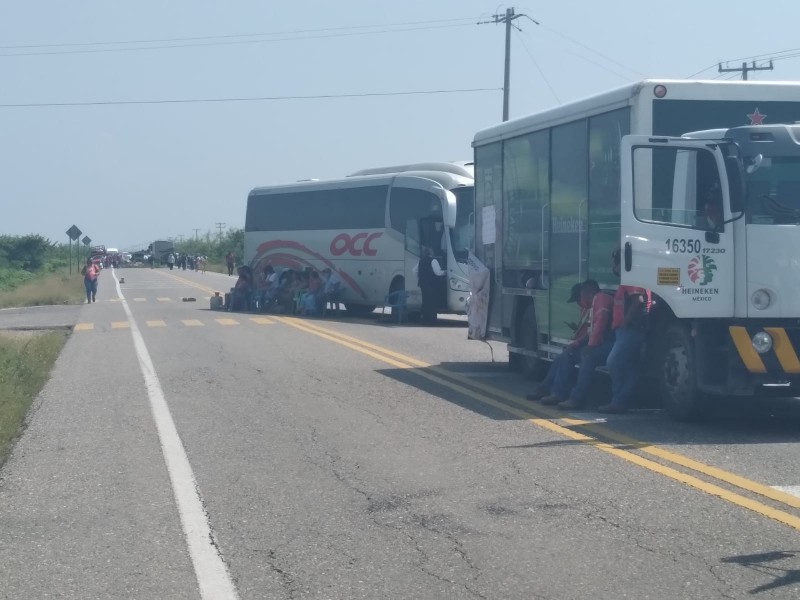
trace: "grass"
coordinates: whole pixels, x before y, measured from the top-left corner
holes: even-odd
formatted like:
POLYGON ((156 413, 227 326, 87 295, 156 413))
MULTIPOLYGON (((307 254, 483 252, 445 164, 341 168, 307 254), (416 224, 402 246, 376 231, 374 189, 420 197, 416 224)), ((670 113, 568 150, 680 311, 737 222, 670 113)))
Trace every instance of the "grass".
MULTIPOLYGON (((73 274, 69 275, 67 271, 60 271, 39 276, 18 285, 12 289, 0 289, 0 308, 47 305, 78 304, 85 300, 85 292, 82 275, 73 270, 73 274)), ((103 275, 101 275, 101 286, 103 283, 103 275)))
POLYGON ((0 465, 2 465, 10 452, 10 448, 21 428, 30 405, 47 380, 52 367, 67 337, 66 332, 24 332, 0 332, 0 465))

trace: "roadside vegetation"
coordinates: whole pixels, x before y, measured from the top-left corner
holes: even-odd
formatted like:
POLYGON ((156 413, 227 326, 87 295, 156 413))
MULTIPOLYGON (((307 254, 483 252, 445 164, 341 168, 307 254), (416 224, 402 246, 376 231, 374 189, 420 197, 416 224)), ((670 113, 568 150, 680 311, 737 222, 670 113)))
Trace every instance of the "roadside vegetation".
POLYGON ((69 274, 70 256, 67 246, 52 243, 44 237, 33 234, 24 236, 0 236, 0 308, 41 305, 79 303, 83 297, 83 289, 76 256, 72 256, 72 275, 69 274))
POLYGON ((53 365, 67 337, 67 332, 20 332, 9 331, 0 333, 0 466, 4 463, 8 455, 12 444, 19 433, 30 405, 47 380, 53 365))

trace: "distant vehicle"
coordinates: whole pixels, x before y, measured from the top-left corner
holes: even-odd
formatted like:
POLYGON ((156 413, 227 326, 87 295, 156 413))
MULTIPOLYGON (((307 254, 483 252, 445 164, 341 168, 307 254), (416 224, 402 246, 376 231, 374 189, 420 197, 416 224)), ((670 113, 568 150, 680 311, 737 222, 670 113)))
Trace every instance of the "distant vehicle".
POLYGON ((148 251, 154 257, 154 261, 159 264, 166 264, 167 258, 171 253, 175 254, 175 250, 173 242, 160 240, 159 241, 155 241, 149 246, 148 251))
POLYGON ((442 277, 439 313, 463 313, 469 290, 466 259, 473 246, 474 218, 474 186, 471 165, 448 163, 419 163, 359 171, 344 179, 328 181, 313 181, 277 186, 255 188, 248 196, 244 241, 244 261, 258 271, 266 265, 301 270, 308 267, 319 270, 328 267, 336 272, 344 284, 343 302, 351 313, 367 313, 384 304, 386 295, 398 291, 408 291, 408 309, 418 311, 421 305, 421 295, 414 270, 424 246, 432 248, 447 276, 442 277))

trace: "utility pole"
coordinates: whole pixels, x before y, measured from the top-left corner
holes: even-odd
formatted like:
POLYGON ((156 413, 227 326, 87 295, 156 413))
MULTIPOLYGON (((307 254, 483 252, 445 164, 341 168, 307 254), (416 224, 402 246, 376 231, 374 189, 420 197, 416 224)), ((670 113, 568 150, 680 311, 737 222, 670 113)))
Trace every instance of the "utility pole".
POLYGON ((756 66, 756 62, 752 60, 752 66, 748 66, 747 62, 743 62, 741 67, 733 68, 723 68, 719 62, 718 66, 718 73, 735 72, 741 72, 742 76, 742 80, 748 80, 748 71, 773 70, 773 62, 771 58, 768 66, 756 66))
POLYGON ((180 244, 181 243, 183 242, 183 238, 186 237, 182 234, 179 234, 178 236, 180 244))
POLYGON ((493 20, 480 22, 477 24, 495 23, 493 24, 505 23, 505 54, 504 75, 503 98, 503 121, 507 121, 509 117, 510 79, 510 62, 511 40, 511 30, 512 26, 521 31, 519 27, 512 24, 514 20, 523 17, 529 18, 532 22, 538 25, 539 23, 527 15, 515 13, 514 7, 509 7, 503 16, 496 14, 492 16, 493 20))
POLYGON ((226 225, 226 223, 221 222, 217 222, 216 225, 219 230, 219 232, 218 236, 221 241, 222 238, 222 230, 226 225))
POLYGON ((198 241, 198 236, 199 228, 195 228, 193 229, 195 232, 195 240, 198 241))

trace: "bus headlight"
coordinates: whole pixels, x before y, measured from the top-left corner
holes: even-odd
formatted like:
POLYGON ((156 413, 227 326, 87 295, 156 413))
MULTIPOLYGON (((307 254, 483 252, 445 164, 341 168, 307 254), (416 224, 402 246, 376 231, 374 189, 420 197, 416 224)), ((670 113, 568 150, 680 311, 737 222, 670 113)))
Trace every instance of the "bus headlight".
POLYGON ((763 289, 758 289, 752 294, 751 298, 751 302, 755 309, 760 310, 764 310, 768 308, 772 303, 772 299, 770 294, 767 290, 763 289))
POLYGON ((752 344, 754 349, 760 354, 764 354, 770 351, 773 345, 773 338, 766 332, 762 331, 755 334, 752 338, 752 344))
POLYGON ((465 292, 469 291, 469 282, 459 278, 453 277, 449 277, 449 284, 452 290, 465 292))

